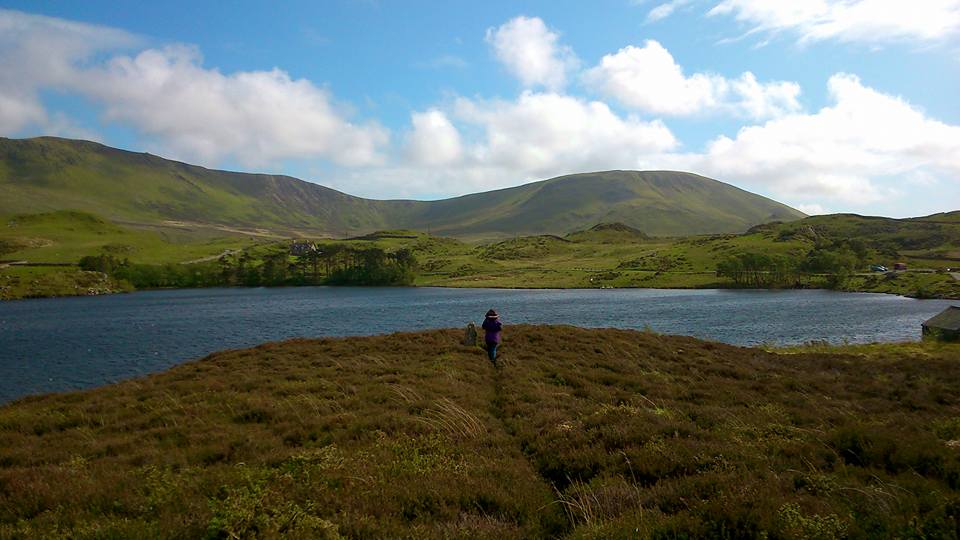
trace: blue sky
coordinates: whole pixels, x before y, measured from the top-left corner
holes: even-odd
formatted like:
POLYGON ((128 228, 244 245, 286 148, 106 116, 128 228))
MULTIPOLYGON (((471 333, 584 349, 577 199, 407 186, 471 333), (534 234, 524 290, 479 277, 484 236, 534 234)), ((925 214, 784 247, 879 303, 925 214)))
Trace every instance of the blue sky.
POLYGON ((0 2, 0 135, 13 138, 48 134, 89 139, 213 167, 288 174, 358 195, 380 198, 435 198, 509 186, 562 174, 612 168, 688 170, 710 176, 812 212, 851 212, 902 217, 960 208, 960 1, 822 0, 799 2, 760 0, 669 0, 585 2, 403 2, 334 0, 327 2, 230 2, 0 2))

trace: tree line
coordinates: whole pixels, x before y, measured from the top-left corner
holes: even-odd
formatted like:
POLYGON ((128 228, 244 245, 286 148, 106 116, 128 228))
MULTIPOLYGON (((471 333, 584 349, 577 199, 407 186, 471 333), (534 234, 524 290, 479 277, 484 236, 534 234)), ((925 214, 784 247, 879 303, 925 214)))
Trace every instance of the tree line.
POLYGON ((726 257, 717 263, 717 276, 730 278, 737 286, 764 288, 799 285, 803 277, 820 274, 826 276, 826 283, 829 288, 841 288, 857 270, 866 266, 870 251, 866 243, 859 239, 845 239, 843 240, 824 240, 819 242, 803 256, 750 252, 740 253, 726 257))
POLYGON ((104 272, 114 278, 124 280, 137 288, 236 286, 354 285, 371 286, 396 285, 412 285, 418 266, 413 253, 405 248, 392 253, 376 247, 360 248, 335 244, 317 246, 299 256, 291 256, 287 250, 273 250, 259 256, 246 251, 239 253, 223 255, 214 261, 186 264, 151 264, 135 263, 107 253, 83 257, 78 264, 84 270, 104 272))

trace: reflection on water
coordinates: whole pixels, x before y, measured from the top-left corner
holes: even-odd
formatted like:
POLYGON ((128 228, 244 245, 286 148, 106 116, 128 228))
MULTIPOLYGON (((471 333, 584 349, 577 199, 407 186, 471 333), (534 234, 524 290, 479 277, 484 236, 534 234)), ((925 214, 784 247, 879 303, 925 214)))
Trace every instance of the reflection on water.
POLYGON ((689 335, 741 345, 762 343, 793 344, 816 340, 860 342, 918 340, 921 322, 950 305, 950 301, 916 300, 889 295, 811 291, 656 290, 644 289, 578 290, 497 290, 487 289, 302 287, 265 289, 214 289, 151 291, 124 295, 0 302, 0 402, 33 393, 90 387, 151 372, 222 349, 244 347, 267 341, 296 337, 359 335, 460 326, 479 318, 488 308, 496 306, 509 330, 509 323, 557 323, 591 327, 650 328, 658 332, 689 335))

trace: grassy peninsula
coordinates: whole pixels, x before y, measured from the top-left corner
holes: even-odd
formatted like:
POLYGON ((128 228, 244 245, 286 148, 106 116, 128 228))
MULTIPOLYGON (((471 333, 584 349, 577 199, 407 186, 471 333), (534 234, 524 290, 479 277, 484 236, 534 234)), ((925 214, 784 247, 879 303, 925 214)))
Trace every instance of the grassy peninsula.
POLYGON ((503 349, 504 367, 495 370, 479 348, 461 345, 460 329, 359 338, 298 340, 218 353, 155 375, 89 391, 25 398, 0 408, 0 538, 274 538, 517 538, 521 537, 626 538, 766 537, 771 538, 956 538, 960 528, 960 350, 956 345, 914 344, 766 351, 643 332, 550 326, 510 326, 503 349))

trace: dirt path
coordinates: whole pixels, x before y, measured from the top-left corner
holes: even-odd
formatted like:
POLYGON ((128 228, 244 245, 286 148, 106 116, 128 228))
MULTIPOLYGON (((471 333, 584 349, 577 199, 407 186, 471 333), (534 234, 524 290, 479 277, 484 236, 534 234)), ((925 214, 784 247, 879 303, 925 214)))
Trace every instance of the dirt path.
POLYGON ((213 260, 216 260, 222 257, 231 255, 242 252, 244 249, 228 249, 220 254, 208 256, 192 260, 186 261, 179 263, 184 265, 191 264, 206 262, 213 260))

